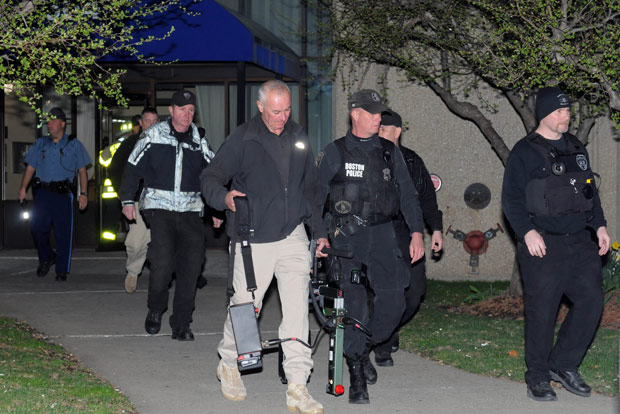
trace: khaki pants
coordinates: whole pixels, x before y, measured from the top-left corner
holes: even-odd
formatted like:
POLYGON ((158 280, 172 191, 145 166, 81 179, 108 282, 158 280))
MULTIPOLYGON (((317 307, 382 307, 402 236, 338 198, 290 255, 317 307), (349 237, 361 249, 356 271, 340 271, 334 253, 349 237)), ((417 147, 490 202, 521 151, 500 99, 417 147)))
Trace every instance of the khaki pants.
MULTIPOLYGON (((286 239, 270 243, 256 243, 251 245, 253 262, 257 288, 255 292, 255 306, 261 309, 264 296, 275 273, 277 281, 282 313, 283 317, 279 329, 279 338, 297 337, 307 342, 309 330, 308 311, 308 290, 310 263, 309 242, 302 223, 286 239)), ((290 341, 282 344, 285 358, 283 366, 288 382, 305 385, 313 365, 310 349, 295 341, 290 341)), ((236 292, 231 299, 231 305, 253 301, 251 293, 247 291, 247 287, 240 246, 237 242, 234 269, 233 285, 236 292)), ((238 356, 230 317, 227 316, 224 326, 223 338, 217 347, 223 363, 234 368, 238 356)))
POLYGON ((146 258, 149 242, 150 244, 150 229, 146 227, 146 225, 140 212, 138 202, 135 203, 136 215, 136 222, 129 224, 129 230, 125 242, 127 256, 126 267, 127 274, 133 276, 138 276, 142 271, 146 258))

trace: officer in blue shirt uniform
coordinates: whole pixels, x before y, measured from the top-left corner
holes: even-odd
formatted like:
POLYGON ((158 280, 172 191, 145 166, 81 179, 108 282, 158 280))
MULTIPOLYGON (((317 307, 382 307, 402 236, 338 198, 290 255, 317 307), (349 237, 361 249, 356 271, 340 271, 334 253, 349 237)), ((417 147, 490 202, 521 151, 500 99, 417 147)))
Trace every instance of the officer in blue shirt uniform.
POLYGON ((70 270, 70 262, 73 232, 73 208, 76 172, 79 176, 80 190, 78 200, 80 210, 84 210, 88 204, 86 167, 92 162, 81 142, 65 134, 66 117, 62 109, 55 107, 49 111, 48 129, 49 135, 36 140, 26 156, 25 161, 27 165, 19 192, 19 199, 21 203, 27 198, 27 188, 32 183, 34 202, 31 230, 38 253, 39 263, 36 276, 44 277, 55 262, 56 280, 65 281, 70 270), (52 223, 54 227, 57 252, 52 251, 49 239, 52 223))

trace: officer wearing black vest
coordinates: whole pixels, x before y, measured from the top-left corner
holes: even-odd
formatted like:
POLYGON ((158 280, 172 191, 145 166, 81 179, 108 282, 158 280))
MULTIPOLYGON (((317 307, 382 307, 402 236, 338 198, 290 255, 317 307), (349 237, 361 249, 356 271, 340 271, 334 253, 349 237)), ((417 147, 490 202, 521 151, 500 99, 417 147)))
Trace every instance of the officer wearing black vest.
MULTIPOLYGON (((405 161, 410 176, 418 193, 424 221, 428 229, 432 230, 431 241, 431 250, 435 253, 439 253, 443 248, 442 221, 442 213, 438 206, 435 189, 429 173, 421 157, 413 150, 401 145, 402 119, 399 114, 391 110, 382 112, 380 128, 378 134, 381 138, 389 140, 399 148, 405 161)), ((410 281, 405 293, 406 309, 402 317, 399 327, 403 326, 411 320, 418 309, 426 289, 426 283, 425 262, 424 258, 412 264, 409 263, 410 259, 408 251, 410 232, 401 213, 394 222, 397 241, 410 272, 410 281)), ((375 361, 378 366, 393 366, 394 364, 391 353, 399 349, 399 337, 397 329, 389 340, 375 347, 375 361)))
POLYGON ((340 271, 332 274, 343 291, 347 315, 362 322, 373 334, 369 337, 354 325, 345 325, 344 350, 349 368, 350 378, 349 403, 369 403, 367 383, 374 384, 378 378, 369 358, 369 353, 373 346, 389 339, 399 324, 405 308, 404 291, 409 282, 409 271, 396 241, 393 221, 401 211, 409 227, 411 239, 408 251, 413 263, 424 255, 422 215, 417 194, 400 151, 393 143, 382 139, 377 135, 381 119, 381 113, 387 109, 376 91, 366 89, 354 93, 348 103, 352 125, 346 136, 327 145, 318 160, 321 185, 325 194, 329 193, 329 211, 327 218, 331 243, 335 248, 353 250, 354 258, 340 261, 340 271), (374 292, 373 309, 369 315, 367 288, 374 292))
POLYGON ((595 333, 603 308, 601 261, 599 257, 607 253, 610 241, 587 151, 578 139, 567 132, 570 121, 570 100, 559 88, 552 87, 539 90, 536 99, 536 115, 539 123, 537 129, 518 142, 511 151, 504 174, 502 197, 503 210, 517 236, 517 256, 523 281, 525 321, 525 348, 527 395, 534 400, 552 401, 558 398, 550 385, 550 380, 558 381, 570 392, 585 397, 589 396, 591 391, 578 372, 578 368, 595 333), (554 329, 559 303, 564 296, 572 305, 554 343, 554 329), (597 234, 598 248, 593 241, 589 228, 597 234))

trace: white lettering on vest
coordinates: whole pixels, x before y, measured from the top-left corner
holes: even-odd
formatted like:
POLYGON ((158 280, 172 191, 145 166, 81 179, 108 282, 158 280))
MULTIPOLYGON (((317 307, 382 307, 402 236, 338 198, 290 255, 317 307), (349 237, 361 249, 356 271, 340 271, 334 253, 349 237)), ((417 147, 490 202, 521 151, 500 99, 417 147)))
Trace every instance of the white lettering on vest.
POLYGON ((345 167, 346 177, 351 177, 362 178, 365 166, 363 164, 349 163, 345 163, 345 167))

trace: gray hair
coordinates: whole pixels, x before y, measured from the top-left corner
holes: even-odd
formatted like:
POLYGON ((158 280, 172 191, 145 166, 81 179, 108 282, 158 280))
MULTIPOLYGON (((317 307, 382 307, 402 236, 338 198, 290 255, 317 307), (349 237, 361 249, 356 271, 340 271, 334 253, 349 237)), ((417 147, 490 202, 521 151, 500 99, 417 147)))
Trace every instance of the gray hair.
POLYGON ((291 95, 289 87, 283 82, 280 80, 274 79, 264 82, 259 89, 258 94, 258 100, 264 105, 266 101, 266 97, 269 92, 276 91, 280 94, 285 92, 291 95))

